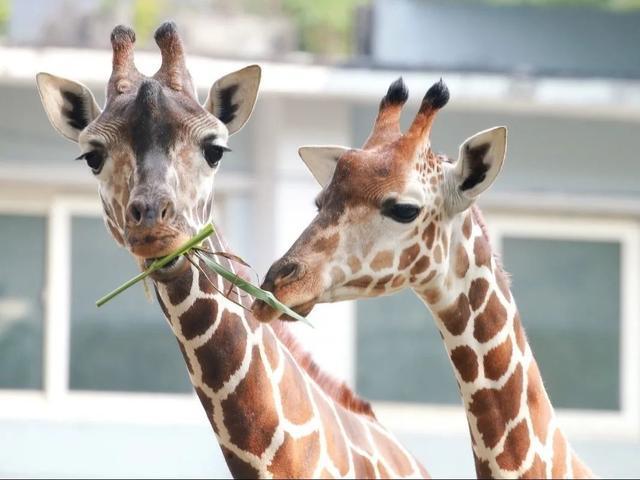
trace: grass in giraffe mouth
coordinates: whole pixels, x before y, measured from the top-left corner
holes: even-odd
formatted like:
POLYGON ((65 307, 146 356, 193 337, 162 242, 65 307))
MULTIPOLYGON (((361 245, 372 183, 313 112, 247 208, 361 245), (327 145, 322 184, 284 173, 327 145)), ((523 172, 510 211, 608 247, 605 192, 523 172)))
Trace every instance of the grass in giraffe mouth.
MULTIPOLYGON (((214 232, 213 224, 208 224, 203 229, 173 252, 161 258, 149 258, 144 261, 145 270, 96 301, 96 306, 100 307, 127 289, 156 272, 168 271, 185 258, 200 270, 200 266, 191 257, 197 257, 216 273, 240 289, 257 299, 262 301, 273 308, 297 320, 312 326, 307 319, 279 301, 272 293, 264 290, 252 284, 226 268, 212 258, 216 255, 220 255, 247 265, 247 264, 238 257, 224 253, 211 252, 201 248, 202 242, 214 232)), ((246 308, 239 304, 242 308, 246 308)))

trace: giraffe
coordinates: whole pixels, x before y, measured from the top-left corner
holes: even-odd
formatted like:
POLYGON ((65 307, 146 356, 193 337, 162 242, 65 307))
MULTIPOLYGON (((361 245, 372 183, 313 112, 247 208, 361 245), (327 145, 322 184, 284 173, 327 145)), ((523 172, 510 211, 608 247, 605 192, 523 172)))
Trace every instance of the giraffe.
MULTIPOLYGON (((312 477, 429 477, 426 471, 377 420, 369 404, 321 370, 295 340, 284 324, 264 325, 251 316, 248 298, 230 292, 230 285, 198 260, 181 257, 153 275, 155 294, 182 353, 192 385, 212 427, 230 471, 235 478, 312 477)), ((77 158, 85 161, 97 180, 105 224, 116 242, 127 249, 142 266, 169 252, 213 219, 213 179, 227 146, 228 137, 242 127, 252 112, 260 80, 260 67, 250 66, 215 81, 204 104, 200 105, 186 64, 183 46, 173 22, 163 23, 154 35, 161 52, 162 65, 151 78, 137 71, 133 60, 134 31, 121 25, 112 31, 113 69, 107 87, 107 99, 103 110, 98 106, 90 90, 82 84, 45 73, 38 74, 37 83, 44 109, 54 128, 66 138, 78 143, 83 153, 77 158)), ((225 243, 217 231, 207 244, 212 251, 226 253, 225 243)), ((225 256, 219 260, 232 271, 236 265, 225 256)))
MULTIPOLYGON (((402 134, 399 124, 400 113, 409 95, 401 77, 392 83, 382 100, 373 129, 362 149, 327 146, 300 147, 300 156, 323 188, 316 200, 319 213, 285 255, 272 265, 262 285, 286 304, 305 314, 317 303, 390 294, 411 287, 432 312, 450 358, 466 412, 471 435, 477 476, 498 478, 587 477, 593 475, 572 450, 559 427, 523 329, 506 273, 492 252, 484 222, 474 199, 491 185, 501 169, 506 152, 506 127, 496 127, 479 133, 462 142, 457 161, 432 153, 429 133, 437 112, 449 101, 449 91, 441 79, 428 90, 410 127, 402 134)), ((276 312, 258 300, 252 305, 255 316, 266 322, 276 317, 276 312)))

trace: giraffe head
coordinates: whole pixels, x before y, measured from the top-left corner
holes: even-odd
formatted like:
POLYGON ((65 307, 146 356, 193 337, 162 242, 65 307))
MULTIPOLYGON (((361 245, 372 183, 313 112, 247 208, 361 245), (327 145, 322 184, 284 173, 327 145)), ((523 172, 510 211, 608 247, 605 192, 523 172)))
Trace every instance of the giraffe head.
MULTIPOLYGON (((260 67, 250 66, 222 77, 214 83, 204 104, 200 104, 189 72, 186 67, 183 45, 173 22, 166 22, 155 31, 155 40, 160 49, 162 60, 159 70, 151 77, 139 73, 134 63, 133 52, 135 34, 129 27, 116 26, 111 35, 113 54, 112 72, 107 85, 105 107, 101 110, 88 87, 77 82, 44 73, 37 74, 37 84, 44 108, 51 123, 60 134, 79 145, 82 154, 77 159, 85 161, 98 181, 105 222, 116 242, 125 247, 142 262, 165 255, 182 243, 200 227, 211 220, 213 199, 213 180, 223 154, 228 150, 228 138, 245 124, 253 109, 260 81, 260 67)), ((182 271, 187 262, 181 258, 158 274, 158 278, 182 271)))
MULTIPOLYGON (((460 147, 458 160, 453 161, 432 152, 429 134, 436 114, 449 100, 449 91, 441 80, 428 90, 410 127, 403 134, 398 121, 409 94, 401 78, 391 84, 381 103, 371 134, 361 150, 332 146, 309 146, 300 148, 299 154, 323 188, 316 200, 318 214, 286 254, 271 266, 262 287, 272 291, 280 300, 306 315, 317 303, 389 294, 407 287, 427 287, 434 282, 443 282, 451 260, 449 236, 455 221, 494 180, 501 169, 506 150, 506 128, 498 127, 481 132, 464 141, 460 147)), ((272 319, 277 313, 263 302, 255 302, 254 312, 263 322, 272 319)))

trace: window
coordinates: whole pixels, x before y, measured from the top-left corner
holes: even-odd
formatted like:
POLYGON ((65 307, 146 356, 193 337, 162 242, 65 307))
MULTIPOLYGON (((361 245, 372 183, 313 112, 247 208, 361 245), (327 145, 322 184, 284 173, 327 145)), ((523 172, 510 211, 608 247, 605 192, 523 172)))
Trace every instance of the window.
POLYGON ((12 215, 2 214, 0 218, 0 262, 2 273, 0 277, 0 389, 41 389, 43 385, 42 357, 43 345, 43 312, 42 303, 45 257, 45 246, 43 240, 46 229, 45 217, 39 216, 12 215))
MULTIPOLYGON (((602 430, 637 433, 639 360, 635 343, 638 339, 640 306, 637 294, 640 289, 640 226, 634 221, 587 218, 523 215, 513 216, 487 212, 486 216, 495 250, 502 255, 506 270, 512 274, 512 287, 533 352, 540 365, 545 384, 556 409, 561 410, 560 418, 568 428, 583 429, 587 417, 592 431, 602 430)), ((430 313, 413 292, 407 291, 397 295, 358 302, 356 337, 356 384, 359 392, 389 408, 388 422, 394 423, 393 415, 408 408, 425 415, 422 426, 451 411, 446 405, 459 407, 460 399, 450 364, 430 313)))

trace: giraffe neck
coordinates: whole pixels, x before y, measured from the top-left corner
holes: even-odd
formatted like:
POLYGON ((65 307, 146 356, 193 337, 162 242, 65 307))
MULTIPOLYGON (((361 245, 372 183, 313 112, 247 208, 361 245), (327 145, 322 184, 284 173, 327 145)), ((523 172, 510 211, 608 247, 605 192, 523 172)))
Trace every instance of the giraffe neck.
MULTIPOLYGON (((321 383, 324 378, 308 357, 302 356, 283 324, 276 322, 271 326, 258 322, 245 309, 235 304, 220 292, 228 293, 231 286, 201 264, 199 269, 192 267, 185 273, 169 283, 156 285, 157 296, 184 357, 191 381, 215 433, 231 473, 237 478, 272 478, 347 477, 426 476, 426 472, 368 412, 368 405, 353 396, 343 386, 333 392, 321 383)), ((219 237, 212 240, 212 251, 225 252, 224 245, 219 237)), ((250 304, 249 299, 236 296, 235 292, 229 296, 247 308, 250 304)), ((217 257, 226 268, 233 269, 232 263, 222 257, 217 257)))
POLYGON ((554 411, 542 382, 541 375, 522 327, 519 314, 506 277, 492 252, 479 212, 475 206, 454 219, 447 229, 440 232, 443 248, 449 247, 450 267, 438 281, 438 286, 415 290, 434 315, 455 373, 468 419, 477 473, 479 478, 515 476, 526 478, 554 478, 591 476, 590 472, 574 454, 558 425, 554 411))

